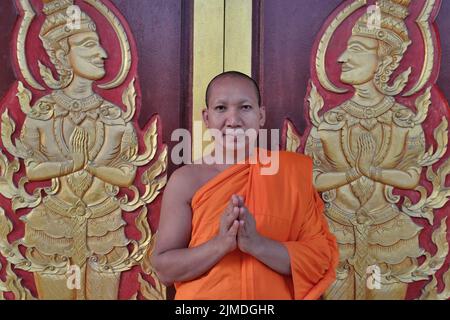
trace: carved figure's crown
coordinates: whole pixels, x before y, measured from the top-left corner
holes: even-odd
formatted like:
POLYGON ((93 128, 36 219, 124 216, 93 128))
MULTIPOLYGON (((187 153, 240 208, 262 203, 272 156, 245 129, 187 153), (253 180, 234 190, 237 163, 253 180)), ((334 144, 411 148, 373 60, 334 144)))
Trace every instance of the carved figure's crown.
POLYGON ((72 10, 73 15, 69 11, 74 4, 74 0, 42 0, 44 4, 43 12, 46 16, 46 19, 40 31, 40 37, 46 48, 53 48, 61 40, 76 34, 84 32, 96 31, 96 26, 92 19, 84 12, 80 10, 72 10))

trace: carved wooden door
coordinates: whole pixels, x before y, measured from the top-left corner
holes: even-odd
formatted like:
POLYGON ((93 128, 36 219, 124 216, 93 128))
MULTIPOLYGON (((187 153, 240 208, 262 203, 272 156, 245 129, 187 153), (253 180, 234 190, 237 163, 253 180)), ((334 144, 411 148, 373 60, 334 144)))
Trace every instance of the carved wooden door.
POLYGON ((148 259, 153 243, 159 216, 160 194, 173 167, 167 156, 171 133, 174 129, 188 126, 189 118, 186 113, 189 98, 192 1, 164 0, 140 1, 110 0, 13 0, 3 2, 0 9, 2 32, 1 37, 6 45, 0 49, 3 68, 0 78, 2 150, 0 156, 0 297, 22 299, 166 299, 165 289, 154 276, 148 259))
POLYGON ((326 205, 325 214, 339 244, 340 259, 336 280, 323 297, 328 299, 448 299, 450 284, 448 266, 448 219, 450 208, 448 188, 449 176, 448 124, 450 111, 447 100, 449 83, 447 58, 449 49, 447 13, 450 9, 448 1, 413 1, 403 0, 365 1, 279 1, 264 0, 259 2, 259 40, 254 71, 263 88, 264 103, 270 108, 284 111, 269 118, 273 127, 279 127, 286 118, 282 145, 288 150, 306 153, 314 159, 314 181, 326 205))

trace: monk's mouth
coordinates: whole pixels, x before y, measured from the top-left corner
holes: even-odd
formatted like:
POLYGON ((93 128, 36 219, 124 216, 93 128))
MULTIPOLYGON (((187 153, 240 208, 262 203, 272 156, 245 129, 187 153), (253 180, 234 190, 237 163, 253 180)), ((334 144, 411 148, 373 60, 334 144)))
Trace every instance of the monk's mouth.
POLYGON ((243 129, 226 129, 224 133, 223 131, 223 136, 232 136, 234 137, 245 136, 245 130, 243 129))
POLYGON ((243 140, 247 139, 246 138, 246 135, 224 135, 224 139, 229 140, 234 140, 232 141, 237 142, 243 140))
POLYGON ((223 136, 231 136, 236 137, 241 136, 245 136, 245 133, 224 133, 223 136))

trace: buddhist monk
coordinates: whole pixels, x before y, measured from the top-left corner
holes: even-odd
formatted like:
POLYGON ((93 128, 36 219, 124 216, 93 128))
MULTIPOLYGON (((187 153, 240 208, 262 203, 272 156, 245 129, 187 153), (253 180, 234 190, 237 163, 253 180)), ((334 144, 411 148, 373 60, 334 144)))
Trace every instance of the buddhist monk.
POLYGON ((160 280, 167 285, 175 284, 176 292, 175 299, 188 300, 208 299, 251 300, 265 300, 318 299, 335 280, 335 270, 338 260, 338 251, 334 236, 329 232, 323 212, 323 204, 312 183, 312 160, 304 155, 286 152, 272 152, 271 157, 278 156, 279 166, 277 172, 269 175, 261 174, 264 163, 257 161, 246 161, 257 158, 258 149, 253 147, 248 139, 244 139, 244 143, 238 143, 238 136, 249 130, 257 131, 265 124, 265 109, 261 104, 259 88, 253 79, 239 72, 226 72, 217 76, 210 82, 206 94, 206 107, 203 113, 203 119, 207 128, 221 131, 221 137, 215 137, 215 143, 224 149, 224 158, 233 159, 237 163, 220 162, 185 165, 173 173, 164 192, 158 233, 155 248, 152 255, 152 263, 160 280), (245 148, 244 160, 236 158, 240 148, 245 148))

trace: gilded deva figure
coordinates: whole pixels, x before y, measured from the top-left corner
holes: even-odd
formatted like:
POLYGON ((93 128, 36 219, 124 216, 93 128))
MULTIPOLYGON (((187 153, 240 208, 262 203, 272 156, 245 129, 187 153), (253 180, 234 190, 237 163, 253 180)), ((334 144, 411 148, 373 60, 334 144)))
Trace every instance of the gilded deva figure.
POLYGON ((402 91, 407 81, 410 69, 401 74, 389 85, 390 76, 397 68, 411 42, 404 20, 409 14, 408 7, 411 0, 383 0, 379 2, 381 16, 379 27, 369 24, 370 13, 364 14, 354 25, 346 49, 338 59, 342 66, 341 81, 354 87, 354 94, 351 99, 325 113, 319 127, 313 127, 307 142, 306 152, 315 159, 314 179, 316 188, 322 193, 327 205, 326 213, 331 230, 336 236, 339 244, 340 258, 336 281, 324 296, 328 299, 405 299, 407 284, 399 281, 387 281, 404 277, 417 267, 417 258, 423 254, 418 239, 421 228, 407 215, 399 210, 397 206, 388 200, 386 195, 392 191, 392 187, 403 189, 414 189, 419 183, 421 168, 418 162, 425 152, 424 132, 419 124, 410 120, 416 115, 408 108, 396 102, 394 97, 402 91), (381 277, 377 279, 379 287, 375 290, 366 284, 368 275, 374 270, 379 270, 381 277))
POLYGON ((45 81, 55 91, 36 102, 24 122, 20 138, 29 155, 25 160, 26 174, 30 181, 46 181, 57 178, 61 186, 55 194, 46 196, 41 204, 24 217, 25 233, 23 244, 31 250, 33 260, 44 266, 59 257, 69 257, 71 265, 80 267, 81 273, 81 288, 69 289, 66 275, 34 273, 39 299, 117 299, 121 272, 101 273, 90 267, 89 260, 101 261, 112 264, 128 256, 127 246, 129 242, 124 233, 125 224, 119 204, 112 191, 114 187, 128 187, 133 183, 137 169, 130 160, 137 151, 137 138, 132 124, 124 121, 121 109, 94 93, 92 87, 94 82, 103 78, 105 74, 104 61, 108 56, 100 43, 95 24, 87 14, 81 11, 80 27, 73 28, 67 27, 67 8, 73 4, 73 0, 46 0, 43 11, 47 18, 40 31, 40 37, 48 55, 56 70, 59 77, 56 81, 48 71, 45 81))

